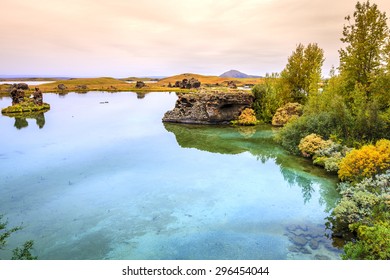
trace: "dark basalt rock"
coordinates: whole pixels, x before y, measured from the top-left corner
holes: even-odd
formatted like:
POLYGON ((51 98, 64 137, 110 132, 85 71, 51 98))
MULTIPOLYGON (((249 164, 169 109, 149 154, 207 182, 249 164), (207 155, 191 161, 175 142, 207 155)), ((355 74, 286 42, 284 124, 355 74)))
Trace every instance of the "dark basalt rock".
POLYGON ((24 90, 28 90, 29 88, 27 84, 25 83, 20 83, 16 84, 16 83, 12 85, 11 85, 8 90, 10 95, 12 99, 12 105, 18 104, 24 101, 25 95, 25 94, 24 90))
POLYGON ((23 102, 24 100, 25 94, 23 90, 16 88, 18 87, 13 87, 11 91, 10 90, 10 95, 12 99, 12 105, 15 105, 23 102))
POLYGON ((145 86, 145 83, 141 81, 137 81, 135 87, 137 88, 141 88, 145 86))
POLYGON ((13 87, 17 87, 15 88, 23 90, 28 90, 29 88, 29 86, 25 83, 17 83, 19 84, 14 84, 13 87))
POLYGON ((182 94, 178 94, 178 99, 174 109, 165 113, 162 121, 167 122, 186 123, 193 124, 227 124, 231 121, 237 119, 241 112, 246 108, 251 108, 254 98, 252 94, 243 92, 227 93, 216 92, 212 93, 198 92, 200 93, 182 94))
POLYGON ((39 105, 39 106, 43 105, 43 98, 42 91, 37 88, 36 86, 35 91, 33 94, 33 100, 34 104, 39 105))
POLYGON ((200 81, 196 80, 198 79, 192 78, 188 81, 188 84, 191 86, 188 88, 199 88, 201 85, 200 81))
POLYGON ((59 84, 57 87, 58 89, 63 91, 68 89, 67 88, 64 84, 59 84))
POLYGON ((87 90, 87 85, 77 85, 76 88, 76 90, 80 90, 83 91, 87 90))
POLYGON ((228 81, 227 86, 230 88, 236 89, 237 87, 237 86, 234 81, 228 81))
MULTIPOLYGON (((192 77, 188 80, 189 79, 184 79, 181 81, 176 81, 173 87, 175 87, 183 89, 195 89, 200 87, 201 86, 201 82, 198 80, 192 77)), ((169 83, 168 87, 172 87, 173 86, 169 83)))

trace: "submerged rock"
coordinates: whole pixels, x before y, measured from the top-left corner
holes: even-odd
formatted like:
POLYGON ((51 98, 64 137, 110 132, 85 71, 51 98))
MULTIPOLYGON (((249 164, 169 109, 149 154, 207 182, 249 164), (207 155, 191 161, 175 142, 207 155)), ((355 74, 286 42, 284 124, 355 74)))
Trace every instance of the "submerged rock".
POLYGON ((318 248, 319 246, 319 242, 317 240, 313 239, 311 239, 309 243, 309 247, 313 250, 319 249, 318 248))
POLYGON ((178 99, 173 110, 166 112, 163 118, 164 122, 188 123, 193 124, 227 124, 231 121, 237 119, 241 112, 246 108, 251 107, 254 99, 253 94, 241 92, 227 93, 218 92, 208 93, 201 93, 182 94, 178 94, 178 99))
POLYGON ((308 241, 305 237, 301 236, 290 235, 289 238, 291 242, 298 246, 303 246, 301 247, 305 246, 308 242, 308 241))
POLYGON ((296 246, 289 246, 288 249, 291 253, 292 252, 296 253, 300 252, 300 248, 299 248, 296 246))
POLYGON ((330 260, 331 258, 325 255, 316 254, 314 257, 315 260, 330 260))
POLYGON ((299 252, 303 254, 311 254, 311 251, 304 247, 303 247, 301 248, 300 248, 299 252))

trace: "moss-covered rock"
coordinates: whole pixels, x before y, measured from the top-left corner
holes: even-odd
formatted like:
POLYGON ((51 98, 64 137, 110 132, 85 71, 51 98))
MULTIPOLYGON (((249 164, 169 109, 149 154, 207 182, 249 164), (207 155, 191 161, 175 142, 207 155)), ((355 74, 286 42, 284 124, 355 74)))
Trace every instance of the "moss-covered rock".
POLYGON ((252 94, 246 92, 240 91, 225 92, 204 90, 199 91, 187 94, 178 94, 178 99, 173 110, 166 112, 163 118, 163 122, 171 122, 193 124, 229 124, 232 120, 237 120, 243 110, 252 106, 254 98, 252 94))
POLYGON ((1 110, 2 114, 11 116, 16 115, 27 114, 35 112, 46 112, 50 109, 50 105, 46 103, 41 104, 43 105, 38 105, 31 101, 23 101, 23 102, 10 106, 1 110))

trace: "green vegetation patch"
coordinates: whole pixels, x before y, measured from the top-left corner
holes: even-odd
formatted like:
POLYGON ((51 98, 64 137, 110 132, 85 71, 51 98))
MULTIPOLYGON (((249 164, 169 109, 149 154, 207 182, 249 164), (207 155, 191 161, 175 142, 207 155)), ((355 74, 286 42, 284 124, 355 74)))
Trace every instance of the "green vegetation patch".
POLYGON ((44 103, 41 105, 37 105, 32 102, 31 102, 26 101, 21 103, 10 106, 6 108, 2 109, 1 113, 5 115, 12 116, 25 116, 25 114, 37 112, 36 113, 46 112, 50 109, 50 105, 46 103, 44 103))

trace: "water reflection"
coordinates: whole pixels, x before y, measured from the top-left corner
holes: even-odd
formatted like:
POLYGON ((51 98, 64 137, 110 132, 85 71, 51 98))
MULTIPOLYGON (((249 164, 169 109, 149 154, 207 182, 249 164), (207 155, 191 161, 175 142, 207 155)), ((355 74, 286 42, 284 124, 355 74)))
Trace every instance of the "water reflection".
POLYGON ((7 116, 15 119, 14 126, 16 128, 20 130, 26 127, 28 127, 29 123, 28 123, 27 119, 35 119, 37 127, 38 125, 39 129, 42 129, 45 125, 45 117, 43 112, 32 112, 28 113, 18 114, 5 115, 7 116))
POLYGON ((132 92, 107 93, 95 92, 87 95, 72 93, 61 99, 55 94, 45 96, 53 108, 46 116, 48 124, 43 131, 36 129, 17 130, 13 126, 13 119, 0 116, 2 137, 0 156, 1 174, 0 205, 14 223, 29 222, 16 241, 32 239, 36 242, 36 253, 40 259, 282 259, 337 258, 324 234, 324 208, 331 208, 337 196, 332 179, 303 159, 287 154, 271 140, 274 132, 270 127, 188 126, 176 124, 161 124, 161 118, 166 110, 172 108, 176 99, 175 94, 151 93, 141 100, 132 92))
POLYGON ((145 97, 147 93, 143 92, 136 92, 137 96, 137 99, 141 99, 145 98, 145 97))
MULTIPOLYGON (((295 157, 288 154, 274 142, 273 137, 276 131, 272 129, 267 125, 263 125, 248 127, 214 126, 176 124, 174 123, 164 123, 165 129, 175 135, 177 143, 183 148, 192 148, 213 153, 226 154, 238 154, 248 152, 264 163, 270 160, 274 161, 279 167, 285 181, 291 186, 298 185, 301 189, 303 200, 305 204, 311 201, 314 190, 314 183, 318 183, 312 175, 329 178, 329 174, 326 174, 324 170, 314 166, 306 160, 299 157, 295 157)), ((333 187, 328 188, 324 187, 319 191, 321 192, 320 204, 325 204, 327 212, 333 209, 337 201, 338 195, 333 187)))

